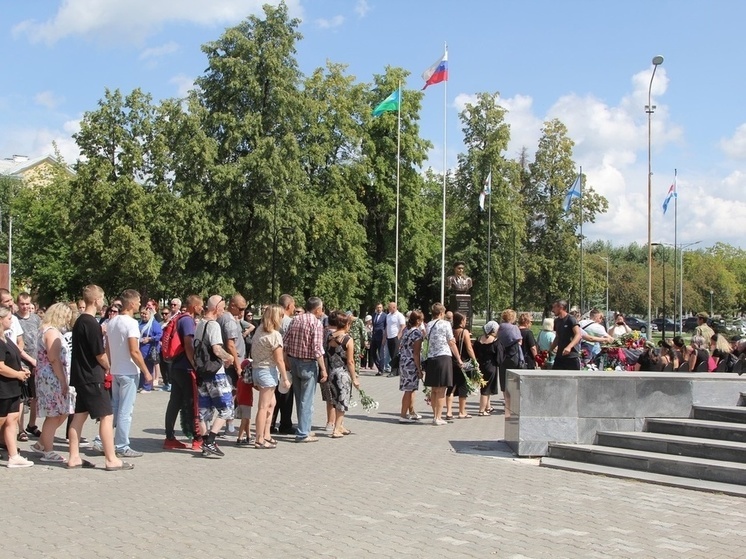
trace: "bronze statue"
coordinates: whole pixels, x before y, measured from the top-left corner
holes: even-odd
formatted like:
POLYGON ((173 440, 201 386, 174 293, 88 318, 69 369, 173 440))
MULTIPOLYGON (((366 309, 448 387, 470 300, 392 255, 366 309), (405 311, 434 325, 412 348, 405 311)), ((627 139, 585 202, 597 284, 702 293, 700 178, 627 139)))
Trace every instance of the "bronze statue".
POLYGON ((454 265, 454 274, 447 278, 447 282, 448 291, 453 294, 468 294, 472 286, 472 279, 464 274, 465 267, 465 262, 461 261, 457 261, 454 265))

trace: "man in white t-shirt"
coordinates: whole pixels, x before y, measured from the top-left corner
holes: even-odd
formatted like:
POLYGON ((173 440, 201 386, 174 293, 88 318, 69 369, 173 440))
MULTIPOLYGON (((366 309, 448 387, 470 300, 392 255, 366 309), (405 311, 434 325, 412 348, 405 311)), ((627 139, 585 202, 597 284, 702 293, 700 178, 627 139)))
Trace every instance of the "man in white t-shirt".
MULTIPOLYGON (((404 316, 397 308, 397 303, 392 301, 388 306, 388 314, 386 315, 385 330, 387 341, 387 348, 390 361, 398 352, 398 346, 406 324, 406 320, 404 316)), ((396 376, 390 372, 388 376, 396 376)))
POLYGON ((142 456, 141 452, 130 449, 129 435, 139 379, 139 373, 142 372, 146 383, 152 382, 152 377, 139 349, 140 329, 133 313, 140 311, 141 294, 134 290, 125 290, 120 297, 122 308, 119 314, 109 320, 106 330, 106 349, 110 364, 112 377, 112 405, 114 418, 116 455, 121 458, 126 457, 130 458, 142 456))
POLYGON ((580 321, 579 324, 581 331, 581 348, 588 350, 589 356, 586 358, 581 357, 586 363, 591 362, 600 354, 601 348, 600 343, 611 343, 614 338, 608 334, 605 328, 601 323, 602 319, 602 312, 596 309, 592 309, 589 314, 589 318, 580 321))

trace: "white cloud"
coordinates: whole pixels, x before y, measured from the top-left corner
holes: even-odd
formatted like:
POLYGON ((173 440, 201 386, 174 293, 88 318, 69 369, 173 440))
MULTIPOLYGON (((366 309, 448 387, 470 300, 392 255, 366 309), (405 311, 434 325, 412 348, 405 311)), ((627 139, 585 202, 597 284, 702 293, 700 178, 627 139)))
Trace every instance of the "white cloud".
POLYGON ((341 26, 345 20, 344 16, 340 15, 336 15, 330 19, 326 19, 322 18, 315 20, 317 26, 322 29, 329 29, 341 26))
POLYGON ((194 89, 194 78, 192 78, 183 74, 178 74, 170 79, 169 83, 175 84, 177 88, 177 97, 182 98, 186 97, 191 89, 194 89))
MULTIPOLYGON (((12 30, 14 36, 25 36, 33 43, 43 42, 50 45, 68 37, 77 36, 109 42, 140 43, 148 36, 154 33, 166 22, 179 22, 208 26, 234 24, 251 14, 260 14, 264 3, 279 4, 279 0, 211 0, 208 4, 200 0, 134 0, 102 2, 98 0, 68 0, 62 2, 55 16, 47 21, 25 20, 14 26, 12 30)), ((300 0, 286 0, 291 15, 298 17, 302 15, 300 0)))
POLYGON ((52 91, 48 90, 38 93, 34 98, 34 102, 37 104, 47 108, 51 110, 54 109, 64 102, 64 97, 56 96, 52 91))
POLYGON ((25 154, 31 158, 54 153, 54 147, 55 143, 63 157, 68 164, 74 163, 80 156, 80 150, 71 135, 80 130, 80 120, 70 120, 62 124, 62 129, 55 129, 46 127, 10 130, 0 143, 0 153, 6 154, 15 153, 25 154))
POLYGON ((732 137, 722 139, 719 144, 724 153, 729 157, 735 159, 746 159, 746 122, 737 128, 732 137))
POLYGON ((370 10, 370 6, 366 0, 358 0, 355 7, 355 11, 359 18, 365 17, 370 10))
POLYGON ((176 52, 180 49, 179 44, 173 41, 169 41, 169 42, 159 46, 147 48, 142 51, 139 57, 140 60, 145 60, 155 58, 159 58, 176 52))

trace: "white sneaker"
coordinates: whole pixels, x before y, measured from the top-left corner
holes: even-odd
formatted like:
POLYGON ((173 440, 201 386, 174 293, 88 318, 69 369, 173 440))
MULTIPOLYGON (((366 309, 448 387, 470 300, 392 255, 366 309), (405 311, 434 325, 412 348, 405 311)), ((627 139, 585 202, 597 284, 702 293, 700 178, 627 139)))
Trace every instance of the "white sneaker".
POLYGON ((18 454, 14 455, 16 456, 9 457, 7 465, 8 468, 20 468, 33 467, 34 463, 18 454))
POLYGON ((417 421, 416 420, 410 417, 400 417, 398 421, 399 423, 404 424, 409 424, 414 423, 417 421))
POLYGON ((415 413, 411 414, 409 414, 408 417, 412 420, 416 421, 421 419, 424 417, 419 414, 415 413))
POLYGON ((432 424, 437 426, 446 425, 448 424, 448 422, 444 420, 440 419, 433 419, 432 424))
POLYGON ((232 422, 226 425, 226 432, 230 434, 234 434, 236 431, 236 429, 232 422))
POLYGON ((334 429, 334 423, 327 423, 324 429, 326 431, 333 431, 334 429))
POLYGON ((102 454, 104 453, 103 445, 101 440, 97 438, 95 438, 90 444, 90 448, 102 454))

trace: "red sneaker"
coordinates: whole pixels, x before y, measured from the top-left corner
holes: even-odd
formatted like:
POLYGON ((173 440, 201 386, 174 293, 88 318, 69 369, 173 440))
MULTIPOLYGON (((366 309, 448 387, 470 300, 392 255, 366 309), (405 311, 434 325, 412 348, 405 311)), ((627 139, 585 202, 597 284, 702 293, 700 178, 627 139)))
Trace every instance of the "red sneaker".
POLYGON ((175 450, 187 449, 189 446, 176 439, 165 439, 163 446, 164 449, 175 450))
POLYGON ((203 441, 201 440, 193 440, 192 443, 191 449, 194 451, 198 451, 198 452, 202 450, 202 445, 203 441))

